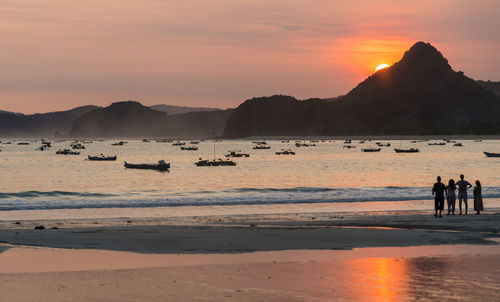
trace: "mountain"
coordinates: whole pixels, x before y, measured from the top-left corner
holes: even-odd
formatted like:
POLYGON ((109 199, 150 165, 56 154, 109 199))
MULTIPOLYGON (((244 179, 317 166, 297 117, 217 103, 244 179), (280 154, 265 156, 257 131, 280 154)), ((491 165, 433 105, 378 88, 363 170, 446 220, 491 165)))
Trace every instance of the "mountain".
POLYGON ((71 130, 70 135, 74 137, 100 137, 141 138, 147 137, 176 138, 193 138, 214 137, 214 131, 217 136, 221 136, 227 120, 232 112, 231 110, 221 110, 201 112, 193 112, 182 114, 168 115, 166 112, 158 111, 134 101, 128 101, 124 102, 116 102, 107 107, 95 110, 84 115, 75 121, 71 130))
POLYGON ((403 58, 392 66, 378 71, 359 84, 346 95, 329 102, 317 99, 299 101, 291 97, 278 96, 250 99, 240 105, 228 121, 223 137, 232 138, 255 136, 288 135, 362 135, 397 134, 500 134, 500 97, 460 72, 455 72, 440 52, 428 43, 418 42, 405 52, 403 58))
POLYGON ((482 81, 480 80, 476 82, 481 86, 493 92, 498 96, 500 96, 500 80, 499 82, 487 81, 482 81))
POLYGON ((19 113, 6 111, 2 110, 0 110, 0 114, 8 114, 20 116, 24 114, 19 113))
POLYGON ((85 113, 92 111, 100 107, 92 106, 82 106, 66 111, 53 112, 40 114, 25 115, 13 113, 0 112, 0 137, 45 137, 62 136, 67 135, 74 121, 85 113))
POLYGON ((167 112, 170 115, 183 114, 193 112, 213 111, 220 110, 219 108, 199 107, 188 107, 169 105, 163 104, 159 104, 161 105, 154 105, 150 107, 153 109, 159 111, 167 112))

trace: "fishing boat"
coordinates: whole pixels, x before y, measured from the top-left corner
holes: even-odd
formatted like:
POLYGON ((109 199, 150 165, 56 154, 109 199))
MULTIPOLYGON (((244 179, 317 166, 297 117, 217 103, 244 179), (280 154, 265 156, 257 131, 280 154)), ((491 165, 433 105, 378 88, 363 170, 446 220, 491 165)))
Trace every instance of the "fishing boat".
POLYGON ((161 171, 168 171, 168 170, 170 167, 170 163, 166 163, 164 160, 160 160, 157 164, 132 164, 125 162, 124 161, 124 166, 125 168, 136 169, 145 169, 161 171))
POLYGON ((345 148, 349 148, 347 149, 356 148, 356 146, 350 145, 346 145, 342 147, 345 148))
POLYGON ((198 144, 201 142, 197 141, 191 141, 190 144, 198 144))
POLYGON ((382 149, 380 148, 364 148, 360 150, 362 150, 362 152, 378 152, 382 149))
POLYGON ((388 147, 392 145, 389 143, 376 142, 376 145, 380 147, 388 147))
POLYGON ((152 142, 148 139, 143 139, 142 142, 152 142))
POLYGON ((428 145, 435 146, 442 146, 447 144, 445 142, 441 142, 439 143, 428 143, 428 145))
POLYGON ((236 166, 236 163, 228 159, 226 160, 219 159, 217 160, 205 160, 201 158, 200 158, 198 162, 195 163, 195 165, 199 167, 216 166, 236 166))
POLYGON ((278 151, 274 153, 277 155, 295 155, 296 153, 290 149, 281 149, 281 151, 278 151))
POLYGON ((312 144, 304 143, 296 142, 295 145, 297 147, 307 147, 316 146, 316 144, 312 144))
POLYGON ((350 139, 346 139, 344 142, 344 144, 350 144, 351 142, 351 140, 350 139))
POLYGON ((266 149, 270 149, 271 148, 270 146, 262 145, 257 145, 253 147, 253 149, 260 150, 266 149))
POLYGON ((456 143, 452 146, 457 147, 463 147, 463 144, 461 143, 456 143))
POLYGON ((225 156, 226 157, 249 157, 250 155, 246 153, 241 153, 241 151, 237 150, 239 151, 228 151, 227 155, 226 153, 225 156))
POLYGON ((114 146, 122 146, 128 142, 121 141, 119 142, 111 144, 114 146))
POLYGON ((185 142, 182 142, 178 141, 172 144, 174 146, 181 146, 185 145, 185 142))
POLYGON ((488 157, 500 157, 500 153, 482 152, 488 157))
POLYGON ((189 151, 194 151, 198 150, 198 147, 193 146, 189 146, 185 147, 181 146, 181 148, 179 149, 189 151))
POLYGON ((62 149, 64 150, 60 150, 56 151, 56 154, 65 155, 78 155, 81 153, 76 151, 72 151, 69 149, 62 149))
POLYGON ((420 150, 416 148, 404 149, 393 148, 395 149, 393 150, 397 153, 415 153, 420 152, 420 150))
POLYGON ((99 156, 92 156, 88 155, 88 159, 86 160, 93 161, 115 161, 117 158, 117 156, 105 156, 102 154, 99 156))
POLYGON ((85 149, 85 146, 79 143, 75 144, 73 144, 71 145, 72 149, 85 149))
POLYGON ((252 143, 259 145, 265 145, 268 143, 264 141, 253 141, 252 143))
POLYGON ((28 145, 31 143, 27 142, 21 142, 17 143, 17 145, 28 145))

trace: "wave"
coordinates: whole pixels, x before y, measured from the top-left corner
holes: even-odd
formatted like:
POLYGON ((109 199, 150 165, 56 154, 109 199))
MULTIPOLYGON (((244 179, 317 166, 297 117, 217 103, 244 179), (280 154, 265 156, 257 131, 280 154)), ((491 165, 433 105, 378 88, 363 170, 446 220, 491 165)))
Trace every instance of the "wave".
POLYGON ((115 194, 92 193, 84 192, 79 192, 57 191, 21 191, 23 192, 7 193, 0 193, 0 199, 15 198, 25 198, 48 197, 63 196, 90 197, 106 197, 119 196, 115 194))
MULTIPOLYGON (((71 209, 88 208, 126 208, 161 207, 203 206, 250 205, 334 203, 407 201, 432 200, 433 198, 428 187, 389 187, 346 188, 310 187, 282 188, 237 188, 218 191, 171 192, 153 191, 113 194, 78 192, 52 191, 48 192, 30 191, 14 193, 0 193, 0 211, 13 210, 71 209)), ((490 187, 484 189, 484 198, 500 198, 500 187, 490 187)))

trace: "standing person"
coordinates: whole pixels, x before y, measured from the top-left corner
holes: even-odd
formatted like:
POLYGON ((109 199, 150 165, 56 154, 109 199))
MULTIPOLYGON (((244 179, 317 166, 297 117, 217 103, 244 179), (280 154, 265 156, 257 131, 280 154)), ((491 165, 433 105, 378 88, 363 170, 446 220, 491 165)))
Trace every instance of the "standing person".
POLYGON ((474 200, 474 210, 476 211, 476 215, 479 215, 481 210, 482 212, 484 209, 482 195, 481 183, 480 183, 478 179, 475 183, 476 185, 473 190, 474 200))
POLYGON ((441 213, 444 208, 444 193, 446 189, 445 185, 441 182, 441 177, 439 176, 438 175, 437 180, 432 189, 432 194, 435 195, 435 212, 434 216, 438 218, 438 210, 439 212, 439 217, 442 217, 441 213))
POLYGON ((464 202, 465 208, 465 214, 466 216, 468 212, 467 195, 467 190, 471 188, 472 186, 468 181, 464 180, 464 176, 462 173, 459 178, 462 179, 455 184, 458 186, 458 195, 459 203, 460 215, 462 215, 462 201, 464 202))
POLYGON ((456 196, 455 192, 456 188, 455 182, 452 178, 451 180, 450 178, 448 186, 446 188, 446 194, 448 210, 447 216, 448 214, 449 216, 451 211, 452 215, 455 215, 455 210, 456 196))

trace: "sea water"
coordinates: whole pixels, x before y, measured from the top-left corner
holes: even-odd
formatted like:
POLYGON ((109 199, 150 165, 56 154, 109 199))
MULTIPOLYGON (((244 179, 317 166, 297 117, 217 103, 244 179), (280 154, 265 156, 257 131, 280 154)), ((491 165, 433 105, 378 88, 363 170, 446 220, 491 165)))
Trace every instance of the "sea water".
MULTIPOLYGON (((78 155, 55 155, 58 149, 70 148, 70 141, 54 142, 48 151, 37 151, 40 141, 31 140, 29 145, 16 145, 19 141, 2 139, 12 144, 0 144, 0 212, 41 210, 57 212, 66 209, 94 209, 91 215, 99 216, 99 210, 120 209, 121 215, 132 209, 176 208, 176 212, 195 215, 196 207, 210 207, 222 215, 231 206, 232 211, 240 206, 242 212, 252 211, 252 206, 261 209, 265 206, 270 213, 293 209, 299 213, 325 206, 338 211, 405 210, 433 208, 431 189, 437 175, 441 176, 445 185, 451 177, 457 181, 462 173, 472 185, 476 179, 482 182, 486 209, 500 208, 500 158, 487 158, 482 151, 500 152, 500 140, 485 140, 481 142, 461 140, 463 147, 454 147, 452 142, 442 146, 429 145, 431 141, 387 140, 392 145, 374 153, 361 152, 362 148, 378 148, 373 141, 352 141, 356 148, 346 149, 343 140, 329 140, 314 142, 314 147, 295 147, 295 141, 268 140, 269 150, 254 150, 252 141, 245 140, 203 141, 197 145, 198 151, 184 151, 170 143, 130 140, 124 146, 113 146, 114 141, 106 140, 83 144, 87 147, 78 155), (215 158, 223 158, 227 152, 234 149, 251 155, 247 158, 231 158, 238 165, 223 167, 197 167, 194 163, 201 157, 213 160, 215 148, 215 158), (160 159, 171 163, 171 168, 168 172, 128 169, 124 168, 123 162, 136 163, 157 163, 160 159), (117 155, 117 161, 86 161, 87 155, 117 155), (420 148, 420 153, 395 153, 394 148, 420 148), (293 149, 297 155, 275 155, 282 149, 293 149)), ((472 189, 468 196, 472 200, 472 189)))

